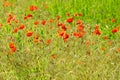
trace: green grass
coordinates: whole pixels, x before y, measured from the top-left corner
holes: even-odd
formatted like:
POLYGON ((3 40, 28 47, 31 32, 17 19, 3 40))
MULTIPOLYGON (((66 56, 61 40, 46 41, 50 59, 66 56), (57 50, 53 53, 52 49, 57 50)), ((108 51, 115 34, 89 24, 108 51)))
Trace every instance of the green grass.
POLYGON ((118 48, 120 48, 119 38, 120 36, 120 32, 114 33, 111 32, 112 29, 120 25, 120 1, 116 0, 79 0, 28 0, 30 1, 24 0, 6 0, 12 2, 12 5, 7 7, 3 7, 4 2, 1 0, 0 3, 0 22, 3 26, 0 29, 0 80, 119 80, 120 78, 120 49, 118 52, 118 48), (57 27, 58 22, 64 23, 68 28, 66 32, 70 35, 67 42, 64 42, 62 38, 58 38, 58 32, 61 29, 57 27), (77 31, 75 22, 82 19, 85 31, 85 35, 81 38, 75 38, 72 33, 77 31), (10 12, 20 22, 16 23, 12 21, 10 26, 6 21, 10 12), (14 42, 17 49, 15 53, 10 53, 9 42, 14 42), (66 20, 67 19, 74 16, 75 13, 82 13, 83 16, 74 17, 73 23, 67 23, 66 20), (95 29, 97 23, 100 27, 101 35, 96 35, 92 33, 95 29), (19 27, 20 24, 24 24, 26 26, 23 30, 19 30, 17 33, 13 33, 14 29, 19 27), (40 22, 43 20, 47 20, 46 25, 39 24, 35 28, 34 21, 38 21, 40 22), (34 11, 30 11, 28 7, 32 5, 38 6, 38 10, 34 11), (29 30, 34 32, 31 37, 27 37, 25 33, 29 30), (28 15, 32 13, 33 17, 27 20, 24 20, 24 16, 28 15), (35 35, 39 35, 39 42, 35 43, 33 40, 35 35), (46 45, 46 40, 51 39, 51 43, 46 45), (60 20, 58 21, 56 18, 57 15, 61 16, 60 20), (105 40, 103 38, 106 35, 110 38, 105 40), (47 22, 51 19, 55 21, 52 23, 47 22), (115 19, 115 23, 111 22, 112 19, 115 19), (70 13, 70 16, 66 16, 66 13, 70 13), (85 45, 88 40, 88 46, 85 45), (103 47, 106 50, 102 50, 103 47), (45 7, 48 6, 48 8, 45 7))

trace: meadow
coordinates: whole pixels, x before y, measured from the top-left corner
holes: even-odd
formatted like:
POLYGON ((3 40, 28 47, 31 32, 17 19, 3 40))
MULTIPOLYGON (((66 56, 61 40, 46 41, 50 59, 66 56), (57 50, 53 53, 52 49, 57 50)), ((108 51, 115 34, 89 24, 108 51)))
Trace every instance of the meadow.
POLYGON ((120 30, 120 0, 0 0, 0 80, 120 80, 120 30))

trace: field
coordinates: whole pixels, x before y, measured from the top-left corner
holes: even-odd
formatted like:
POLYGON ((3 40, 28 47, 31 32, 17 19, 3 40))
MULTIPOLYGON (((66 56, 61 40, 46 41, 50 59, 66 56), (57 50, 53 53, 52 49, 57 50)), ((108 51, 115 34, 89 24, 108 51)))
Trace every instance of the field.
POLYGON ((0 0, 0 80, 120 80, 120 30, 120 0, 0 0))

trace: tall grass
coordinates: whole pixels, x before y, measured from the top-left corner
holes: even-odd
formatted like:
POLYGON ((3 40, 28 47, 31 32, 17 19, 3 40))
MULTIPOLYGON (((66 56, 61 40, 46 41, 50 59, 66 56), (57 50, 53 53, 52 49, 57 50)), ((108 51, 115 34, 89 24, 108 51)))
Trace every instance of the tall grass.
POLYGON ((120 50, 117 49, 120 48, 119 37, 120 33, 112 33, 111 30, 119 25, 120 19, 120 1, 116 0, 79 0, 28 0, 30 1, 24 0, 6 0, 12 2, 12 5, 7 7, 3 7, 4 2, 1 0, 0 3, 0 22, 3 26, 0 29, 0 80, 119 80, 120 78, 120 50), (64 42, 62 38, 58 38, 58 31, 60 30, 57 25, 59 21, 60 22, 65 23, 68 28, 66 32, 70 35, 70 36, 67 42, 64 42), (76 30, 76 26, 75 22, 82 19, 86 34, 81 38, 74 38, 73 34, 76 30), (9 13, 12 13, 19 22, 15 24, 14 22, 10 25, 5 22, 7 18, 9 13), (14 53, 10 53, 9 42, 14 42, 18 50, 14 53), (79 17, 75 17, 73 23, 67 23, 66 20, 67 19, 74 16, 75 13, 81 13, 84 15, 79 17), (97 23, 100 27, 101 35, 94 35, 93 32, 97 23), (25 29, 21 30, 16 33, 13 33, 13 30, 21 25, 19 24, 23 24, 26 26, 25 29), (41 22, 43 20, 47 21, 46 25, 41 25, 35 26, 33 21, 37 21, 41 22), (37 11, 30 11, 28 7, 32 5, 40 7, 37 11), (33 37, 26 37, 26 32, 30 30, 34 32, 33 37), (33 38, 36 34, 39 35, 39 43, 34 43, 33 38), (33 17, 27 20, 24 20, 24 16, 28 15, 32 13, 33 17), (51 43, 46 45, 46 40, 51 39, 51 43), (61 16, 60 21, 56 20, 56 16, 61 16), (105 40, 103 38, 106 35, 110 38, 105 40), (52 23, 47 22, 51 19, 55 21, 52 23), (112 19, 115 19, 115 23, 111 22, 112 19), (66 13, 70 13, 70 16, 66 16, 66 13))

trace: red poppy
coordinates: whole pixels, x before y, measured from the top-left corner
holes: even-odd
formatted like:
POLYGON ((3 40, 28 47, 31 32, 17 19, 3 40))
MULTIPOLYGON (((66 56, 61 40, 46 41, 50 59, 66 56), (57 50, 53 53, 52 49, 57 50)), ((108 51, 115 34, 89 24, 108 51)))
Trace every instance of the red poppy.
POLYGON ((42 25, 45 25, 46 23, 45 19, 44 21, 43 19, 41 22, 42 25))
POLYGON ((103 51, 105 51, 105 48, 103 47, 100 49, 103 51))
POLYGON ((61 19, 60 18, 60 16, 57 16, 57 20, 61 19))
POLYGON ((69 23, 73 22, 73 18, 68 18, 66 21, 69 23))
POLYGON ((32 31, 28 31, 26 35, 28 37, 32 36, 33 32, 32 31))
POLYGON ((77 28, 79 31, 83 31, 84 27, 81 23, 80 25, 77 26, 77 28))
POLYGON ((51 39, 48 39, 46 42, 46 44, 50 44, 51 43, 51 39))
POLYGON ((34 39, 34 42, 38 42, 39 40, 38 39, 34 39))
POLYGON ((30 6, 30 11, 33 11, 38 9, 38 7, 36 6, 32 6, 34 5, 30 6))
POLYGON ((36 35, 35 34, 34 39, 38 39, 39 37, 40 36, 36 35))
POLYGON ((53 53, 50 57, 53 59, 57 58, 56 57, 55 53, 54 55, 53 53))
POLYGON ((70 13, 66 13, 66 16, 70 16, 70 13))
POLYGON ((17 28, 16 27, 13 31, 13 33, 17 33, 19 29, 17 28))
POLYGON ((108 36, 103 36, 103 39, 108 39, 108 36))
POLYGON ((28 14, 27 16, 28 18, 32 17, 32 14, 28 14))
POLYGON ((62 24, 62 23, 59 22, 58 25, 58 27, 63 25, 62 24))
POLYGON ((25 28, 25 25, 21 24, 19 27, 20 31, 21 30, 25 28))
POLYGON ((10 43, 9 46, 11 50, 11 52, 15 52, 16 50, 15 44, 14 43, 10 43))
POLYGON ((65 41, 69 38, 69 34, 65 33, 63 36, 64 41, 65 41))
POLYGON ((66 31, 67 29, 63 23, 61 27, 62 29, 62 30, 66 31))
POLYGON ((115 19, 112 19, 111 22, 114 23, 115 21, 115 19))
POLYGON ((118 32, 118 28, 113 28, 111 32, 114 33, 118 32))
POLYGON ((99 25, 97 25, 96 24, 95 29, 99 29, 99 25))
POLYGON ((3 26, 0 22, 0 27, 2 27, 3 26))
POLYGON ((78 16, 78 13, 75 13, 74 16, 78 16))
POLYGON ((76 24, 82 24, 82 20, 77 20, 76 24))
POLYGON ((58 37, 62 37, 65 33, 65 31, 61 31, 58 33, 58 37))
POLYGON ((9 46, 11 48, 15 47, 15 44, 14 43, 10 43, 9 46))
POLYGON ((11 49, 12 52, 16 52, 16 47, 14 47, 12 48, 11 49))
POLYGON ((119 49, 118 47, 117 52, 120 52, 120 48, 119 49))
POLYGON ((97 35, 101 35, 101 33, 99 29, 95 29, 93 33, 97 35))
POLYGON ((79 16, 83 16, 82 12, 81 14, 80 12, 79 16))
POLYGON ((36 21, 35 20, 34 25, 38 25, 39 23, 40 22, 36 21))

